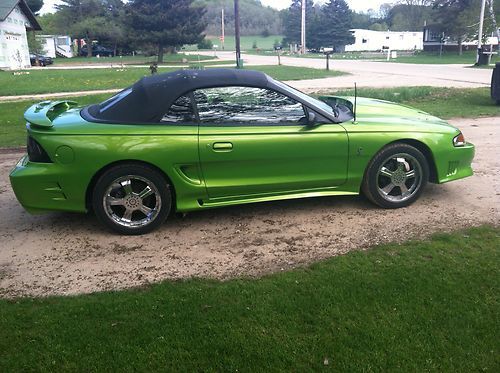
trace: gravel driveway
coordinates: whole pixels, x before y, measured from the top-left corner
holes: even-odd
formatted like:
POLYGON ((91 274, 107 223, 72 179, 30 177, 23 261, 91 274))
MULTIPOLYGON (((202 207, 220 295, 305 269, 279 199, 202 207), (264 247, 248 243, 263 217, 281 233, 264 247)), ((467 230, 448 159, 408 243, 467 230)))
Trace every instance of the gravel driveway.
POLYGON ((25 212, 16 201, 8 181, 8 173, 20 154, 0 154, 0 297, 45 296, 55 294, 73 294, 131 287, 167 279, 202 277, 225 279, 238 276, 256 276, 314 262, 318 260, 385 242, 397 241, 484 223, 500 224, 500 117, 492 118, 452 120, 478 148, 474 166, 476 176, 444 185, 429 185, 421 199, 410 207, 397 210, 383 210, 376 208, 361 197, 336 197, 261 203, 192 213, 183 218, 173 218, 157 231, 142 237, 124 237, 111 234, 100 227, 93 216, 63 213, 32 216, 25 212))

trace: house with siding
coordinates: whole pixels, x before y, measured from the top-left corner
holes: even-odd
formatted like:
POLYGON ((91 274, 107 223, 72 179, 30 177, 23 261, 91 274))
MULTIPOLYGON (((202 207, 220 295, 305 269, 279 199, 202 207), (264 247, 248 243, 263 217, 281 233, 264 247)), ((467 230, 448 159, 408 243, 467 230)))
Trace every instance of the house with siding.
POLYGON ((36 35, 36 39, 40 42, 43 50, 44 55, 52 58, 61 57, 65 58, 69 58, 73 57, 72 40, 70 36, 66 35, 36 35))
POLYGON ((380 51, 386 49, 404 51, 408 51, 423 50, 423 32, 407 31, 376 31, 364 29, 353 29, 349 31, 353 34, 354 40, 354 44, 344 46, 346 52, 363 51, 380 51))
POLYGON ((30 67, 30 62, 27 35, 27 31, 38 30, 42 30, 35 17, 24 0, 0 0, 0 69, 21 69, 30 67))

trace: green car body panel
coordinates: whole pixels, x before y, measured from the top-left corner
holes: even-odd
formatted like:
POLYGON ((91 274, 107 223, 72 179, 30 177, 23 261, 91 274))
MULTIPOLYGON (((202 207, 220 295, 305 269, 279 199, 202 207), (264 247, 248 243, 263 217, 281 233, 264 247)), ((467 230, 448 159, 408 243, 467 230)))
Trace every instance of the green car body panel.
MULTIPOLYGON (((173 186, 176 211, 183 212, 212 207, 242 203, 317 196, 358 194, 369 162, 383 147, 395 142, 405 142, 418 148, 428 159, 432 182, 443 183, 472 175, 471 163, 474 156, 474 146, 468 143, 460 147, 453 146, 453 138, 461 132, 438 118, 408 107, 388 102, 357 97, 356 121, 316 125, 270 126, 236 126, 228 127, 200 125, 112 124, 88 122, 80 116, 80 109, 72 102, 46 102, 32 107, 25 113, 28 135, 41 144, 54 163, 34 163, 23 157, 11 172, 10 179, 17 198, 27 210, 34 213, 54 210, 84 212, 89 209, 89 195, 98 176, 111 166, 126 162, 141 162, 159 169, 173 186)), ((344 97, 352 103, 354 98, 344 97)))

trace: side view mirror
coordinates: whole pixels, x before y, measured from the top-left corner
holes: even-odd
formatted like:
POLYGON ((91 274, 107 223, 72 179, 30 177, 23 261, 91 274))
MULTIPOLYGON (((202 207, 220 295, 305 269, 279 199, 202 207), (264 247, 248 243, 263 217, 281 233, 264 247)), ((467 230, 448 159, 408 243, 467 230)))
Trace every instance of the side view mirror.
POLYGON ((316 114, 313 112, 309 111, 308 114, 308 125, 314 125, 316 122, 316 114))

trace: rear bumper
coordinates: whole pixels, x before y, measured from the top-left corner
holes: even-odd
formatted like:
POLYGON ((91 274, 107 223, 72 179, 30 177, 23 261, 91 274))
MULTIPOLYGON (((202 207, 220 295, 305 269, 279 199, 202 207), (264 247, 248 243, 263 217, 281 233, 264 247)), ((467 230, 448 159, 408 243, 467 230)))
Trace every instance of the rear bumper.
POLYGON ((444 183, 473 175, 473 171, 471 166, 475 153, 475 148, 473 144, 469 143, 462 147, 455 147, 450 151, 438 155, 436 161, 438 183, 444 183))
POLYGON ((85 206, 80 203, 76 203, 69 198, 60 180, 62 174, 59 165, 54 163, 34 163, 29 161, 26 154, 16 165, 9 175, 12 188, 20 204, 30 213, 41 213, 56 210, 64 211, 85 212, 85 206))

